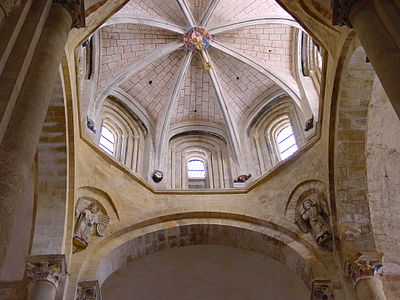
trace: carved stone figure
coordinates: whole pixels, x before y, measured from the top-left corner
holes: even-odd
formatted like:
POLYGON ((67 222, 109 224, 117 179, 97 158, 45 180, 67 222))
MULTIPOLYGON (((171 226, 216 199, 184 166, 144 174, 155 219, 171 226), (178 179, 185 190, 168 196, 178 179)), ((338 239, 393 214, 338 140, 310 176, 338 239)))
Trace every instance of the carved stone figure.
POLYGON ((101 299, 98 281, 85 281, 83 282, 79 282, 77 287, 76 300, 97 300, 101 299))
POLYGON ((73 239, 74 245, 80 248, 86 248, 90 239, 95 232, 100 237, 104 236, 105 231, 110 219, 107 215, 98 215, 99 209, 98 205, 94 203, 90 203, 86 208, 82 210, 76 209, 76 215, 77 221, 75 227, 74 235, 73 239))
POLYGON ((247 181, 252 175, 253 174, 244 175, 246 174, 238 176, 238 178, 233 182, 238 182, 243 183, 247 181))
POLYGON ((308 233, 310 232, 318 244, 322 246, 328 246, 328 243, 332 240, 332 236, 329 227, 328 223, 329 211, 327 205, 322 199, 311 200, 310 198, 307 198, 303 201, 301 206, 297 208, 295 220, 299 227, 303 233, 308 233))
POLYGON ((153 173, 152 177, 153 181, 157 183, 161 182, 161 181, 163 178, 163 172, 159 170, 155 170, 153 173))
POLYGON ((311 300, 332 300, 334 299, 333 295, 332 290, 327 280, 315 280, 317 281, 313 283, 312 294, 311 300))

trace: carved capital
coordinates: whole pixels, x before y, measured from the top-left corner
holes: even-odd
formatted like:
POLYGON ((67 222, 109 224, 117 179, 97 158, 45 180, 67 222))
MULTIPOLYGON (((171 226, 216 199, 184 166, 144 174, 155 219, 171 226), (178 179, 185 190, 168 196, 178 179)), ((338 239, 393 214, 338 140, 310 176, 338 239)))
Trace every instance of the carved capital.
POLYGON ((383 253, 369 252, 371 253, 367 253, 361 254, 358 258, 353 261, 346 263, 346 271, 349 278, 350 276, 355 286, 359 280, 366 278, 375 278, 380 279, 383 275, 383 253))
POLYGON ((65 255, 39 255, 37 256, 28 256, 26 259, 26 274, 29 284, 33 284, 37 281, 48 281, 52 283, 57 288, 59 284, 66 272, 65 255))
POLYGON ((330 280, 321 279, 317 279, 313 281, 312 291, 312 295, 311 300, 333 300, 333 294, 330 282, 330 280))
POLYGON ((84 282, 79 282, 77 287, 76 300, 101 300, 101 295, 98 281, 82 281, 84 282))
POLYGON ((72 20, 72 28, 80 28, 85 27, 85 15, 84 0, 54 0, 54 4, 55 3, 62 5, 71 14, 72 20))
POLYGON ((2 0, 4 1, 0 1, 0 12, 5 16, 3 17, 8 17, 10 13, 15 7, 20 5, 21 4, 21 0, 2 0))
POLYGON ((333 25, 346 26, 347 26, 352 29, 352 25, 350 24, 349 15, 350 8, 357 2, 361 0, 333 0, 332 4, 333 8, 333 25))

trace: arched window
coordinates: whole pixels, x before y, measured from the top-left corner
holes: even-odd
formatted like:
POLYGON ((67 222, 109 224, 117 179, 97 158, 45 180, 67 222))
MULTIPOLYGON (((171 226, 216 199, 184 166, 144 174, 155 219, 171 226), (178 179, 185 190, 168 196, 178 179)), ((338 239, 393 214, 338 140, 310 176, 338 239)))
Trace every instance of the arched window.
POLYGON ((226 141, 223 137, 209 134, 205 132, 188 132, 186 133, 174 135, 169 141, 169 152, 170 162, 169 167, 171 171, 170 175, 171 181, 171 189, 203 189, 226 188, 232 187, 233 183, 230 166, 229 152, 226 141))
POLYGON ((276 140, 278 147, 280 158, 283 160, 287 158, 297 151, 298 149, 292 128, 289 123, 287 126, 282 129, 277 133, 276 140))
POLYGON ((205 179, 206 177, 206 175, 205 164, 203 160, 195 159, 188 161, 187 168, 188 174, 188 178, 191 179, 205 179))
POLYGON ((101 129, 101 135, 100 139, 99 146, 103 149, 108 153, 112 155, 114 155, 115 145, 115 137, 111 130, 107 128, 107 127, 103 125, 101 129))
POLYGON ((147 167, 144 162, 147 161, 143 158, 149 153, 146 150, 149 145, 146 138, 147 130, 141 122, 135 115, 116 100, 112 98, 107 98, 103 103, 101 113, 102 124, 98 143, 101 148, 108 153, 114 156, 115 159, 119 161, 132 170, 132 171, 141 175, 147 174, 147 167))

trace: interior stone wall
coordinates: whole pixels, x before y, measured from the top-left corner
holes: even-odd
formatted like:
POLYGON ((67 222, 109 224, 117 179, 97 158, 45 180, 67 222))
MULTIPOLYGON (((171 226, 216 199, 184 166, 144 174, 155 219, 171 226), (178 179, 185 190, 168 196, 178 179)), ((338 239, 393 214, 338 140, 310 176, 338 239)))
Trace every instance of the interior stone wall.
POLYGON ((298 300, 309 300, 309 290, 295 274, 277 261, 259 254, 250 251, 220 246, 202 245, 171 249, 143 257, 133 261, 110 276, 102 287, 102 295, 104 300, 117 299, 121 300, 148 299, 210 299, 245 299, 249 300, 264 299, 285 300, 289 299, 298 300))

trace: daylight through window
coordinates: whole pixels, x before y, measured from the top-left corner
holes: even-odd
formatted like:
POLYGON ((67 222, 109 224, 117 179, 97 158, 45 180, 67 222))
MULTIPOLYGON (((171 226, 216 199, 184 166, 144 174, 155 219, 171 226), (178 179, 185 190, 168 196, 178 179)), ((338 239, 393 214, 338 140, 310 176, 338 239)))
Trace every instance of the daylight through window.
POLYGON ((298 150, 298 148, 292 129, 290 125, 289 125, 285 127, 278 133, 277 138, 278 147, 281 159, 283 160, 287 158, 293 154, 294 152, 298 150))
POLYGON ((110 154, 113 155, 114 153, 115 141, 115 137, 113 133, 108 128, 103 125, 101 130, 101 134, 100 143, 99 142, 100 147, 110 154))
POLYGON ((206 176, 205 166, 204 161, 196 159, 197 160, 190 160, 188 163, 188 178, 204 179, 206 176))

